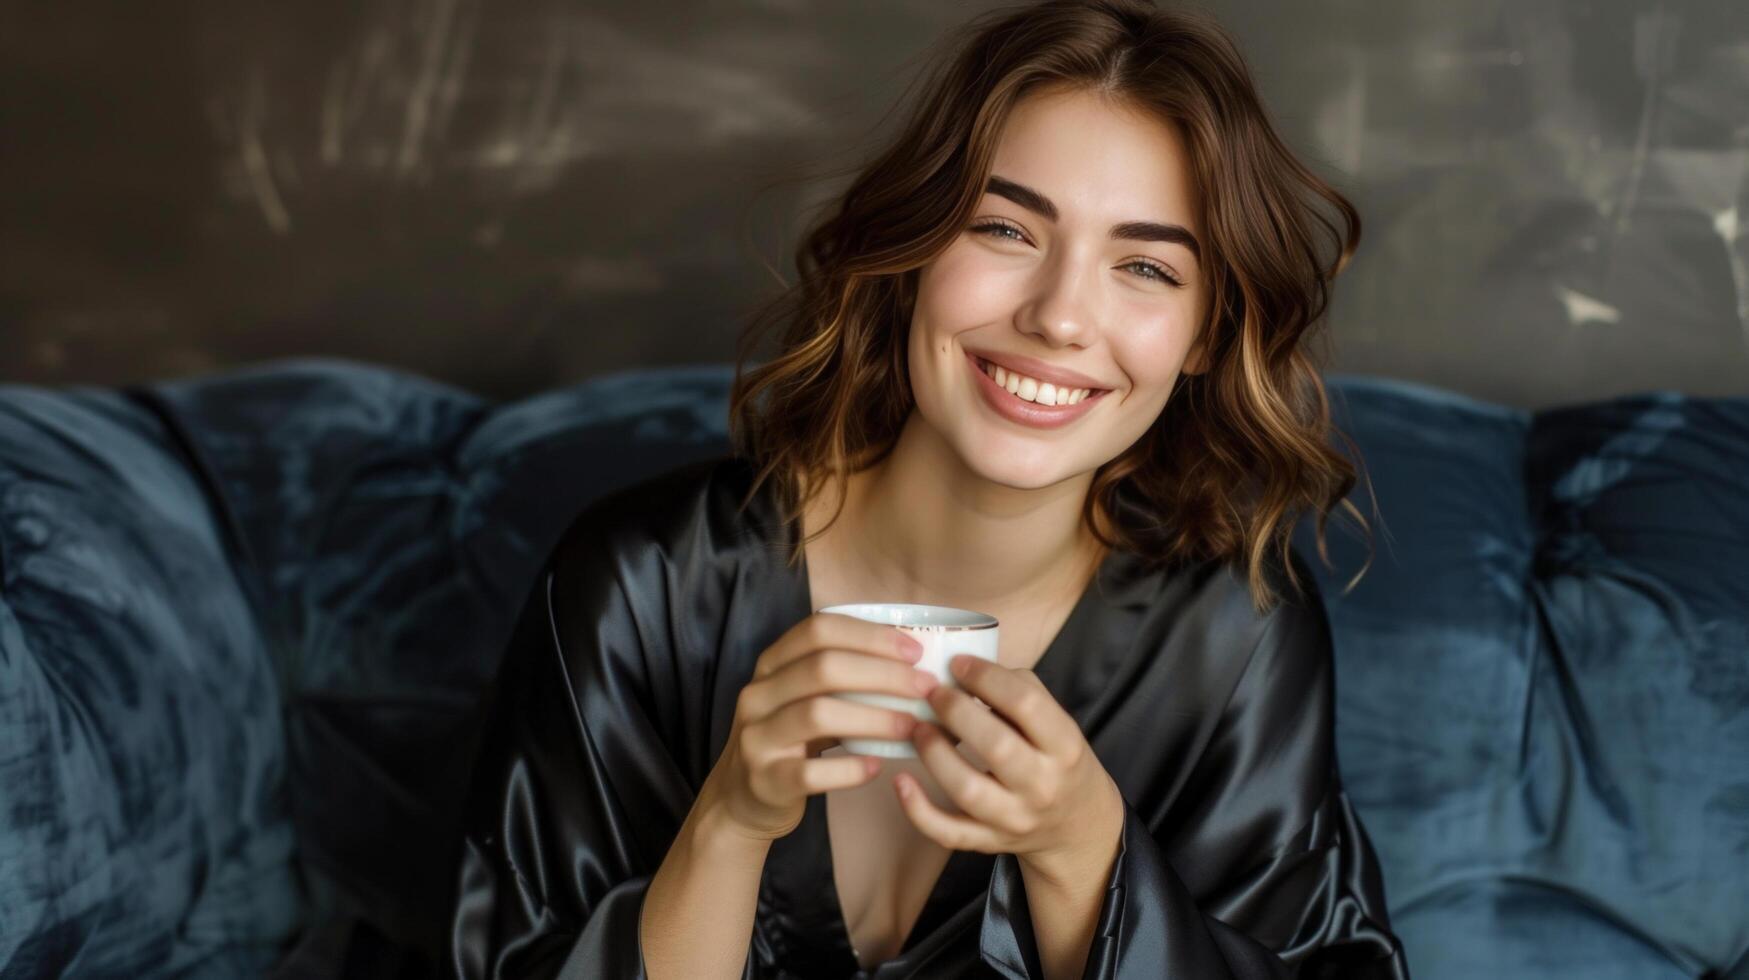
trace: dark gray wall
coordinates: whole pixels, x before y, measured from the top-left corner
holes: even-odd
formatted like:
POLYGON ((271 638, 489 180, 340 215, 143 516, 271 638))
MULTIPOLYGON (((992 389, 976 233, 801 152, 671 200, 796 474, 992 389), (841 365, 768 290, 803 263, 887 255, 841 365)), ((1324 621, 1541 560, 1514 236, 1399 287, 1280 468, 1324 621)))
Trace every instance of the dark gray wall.
MULTIPOLYGON (((801 210, 834 186, 767 183, 814 166, 849 164, 942 28, 990 5, 929 0, 574 2, 454 0, 336 0, 128 3, 87 0, 0 0, 0 380, 109 383, 201 371, 280 355, 331 354, 397 363, 492 395, 509 396, 628 366, 728 359, 744 313, 776 288, 766 260, 785 273, 801 210)), ((1285 135, 1363 209, 1367 236, 1333 308, 1335 368, 1419 379, 1500 401, 1536 406, 1659 386, 1700 394, 1749 392, 1749 3, 1636 0, 1380 0, 1374 3, 1223 0, 1212 7, 1241 38, 1285 135)))

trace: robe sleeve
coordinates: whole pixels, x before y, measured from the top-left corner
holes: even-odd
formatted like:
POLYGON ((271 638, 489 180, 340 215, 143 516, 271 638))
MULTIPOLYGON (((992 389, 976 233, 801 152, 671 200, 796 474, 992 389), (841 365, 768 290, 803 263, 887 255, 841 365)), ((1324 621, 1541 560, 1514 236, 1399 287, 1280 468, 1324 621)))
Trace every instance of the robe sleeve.
MULTIPOLYGON (((1329 627, 1314 585, 1308 584, 1305 599, 1286 599, 1272 611, 1217 727, 1160 827, 1152 828, 1126 796, 1120 844, 1083 973, 1086 980, 1194 977, 1201 979, 1345 978, 1349 980, 1408 980, 1405 956, 1389 925, 1380 871, 1369 840, 1340 783, 1334 752, 1332 656, 1329 627)), ((1010 980, 1044 980, 1018 859, 1005 853, 995 859, 979 945, 983 961, 1010 980)))
MULTIPOLYGON (((446 974, 452 980, 526 980, 646 977, 640 941, 640 915, 648 886, 697 794, 674 760, 687 734, 675 712, 653 707, 672 703, 672 692, 653 692, 651 670, 678 671, 659 610, 639 616, 604 537, 574 528, 531 592, 506 652, 471 783, 448 939, 446 974)), ((742 977, 752 980, 755 959, 750 948, 742 977)))

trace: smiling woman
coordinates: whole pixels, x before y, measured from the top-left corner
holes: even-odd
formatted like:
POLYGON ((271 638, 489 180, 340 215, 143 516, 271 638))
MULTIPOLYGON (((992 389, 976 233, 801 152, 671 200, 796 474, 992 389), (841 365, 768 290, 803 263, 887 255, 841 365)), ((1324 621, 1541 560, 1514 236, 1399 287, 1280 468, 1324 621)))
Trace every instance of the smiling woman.
POLYGON ((1342 787, 1334 751, 1331 640, 1320 595, 1288 536, 1303 514, 1324 522, 1356 483, 1353 467, 1335 450, 1322 384, 1305 346, 1359 232, 1353 207, 1291 156, 1273 132, 1234 44, 1209 20, 1129 0, 1061 1, 995 11, 955 34, 899 132, 801 243, 798 282, 749 324, 730 405, 734 453, 639 485, 585 509, 555 550, 513 642, 476 774, 449 953, 457 977, 687 977, 1407 977, 1371 845, 1342 787), (954 605, 1001 621, 999 655, 942 684, 909 668, 890 630, 819 609, 866 601, 954 605), (928 693, 939 725, 835 696, 850 691, 928 693), (913 737, 918 758, 882 761, 848 754, 844 737, 913 737), (747 369, 747 350, 775 328, 777 356, 747 369))
POLYGON ((993 438, 1013 477, 1040 487, 1073 471, 1090 477, 1082 500, 1088 528, 1108 546, 1135 548, 1155 558, 1223 556, 1245 568, 1260 613, 1274 599, 1262 571, 1269 551, 1285 560, 1295 514, 1314 512, 1321 544, 1327 514, 1337 507, 1365 526, 1345 497, 1356 481, 1353 467, 1327 444, 1335 433, 1308 343, 1327 306, 1330 286, 1359 239, 1360 218, 1348 201, 1291 155, 1269 124, 1238 51, 1208 20, 1141 4, 1048 3, 1007 23, 985 17, 947 39, 949 50, 890 148, 864 169, 797 249, 800 280, 760 314, 743 337, 742 359, 774 331, 779 355, 739 377, 732 410, 746 451, 780 482, 790 513, 799 512, 803 486, 850 479, 898 444, 912 408, 957 433, 961 455, 993 438), (1052 370, 1078 369, 1073 387, 1111 389, 1108 423, 1087 422, 1057 434, 1080 455, 1010 430, 976 431, 975 402, 934 408, 925 380, 956 369, 961 350, 994 364, 1031 355, 1016 384, 1042 389, 1052 370), (1139 494, 1159 520, 1127 526, 1113 518, 1120 486, 1139 494))

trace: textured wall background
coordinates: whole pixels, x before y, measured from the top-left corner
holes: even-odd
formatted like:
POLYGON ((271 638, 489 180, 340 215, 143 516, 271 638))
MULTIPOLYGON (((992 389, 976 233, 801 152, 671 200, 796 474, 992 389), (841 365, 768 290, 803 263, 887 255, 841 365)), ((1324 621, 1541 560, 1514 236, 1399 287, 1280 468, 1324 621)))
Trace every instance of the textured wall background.
MULTIPOLYGON (((108 383, 174 375, 286 354, 335 354, 400 364, 493 395, 510 396, 626 366, 728 359, 743 315, 775 286, 761 256, 786 274, 799 213, 833 185, 765 184, 806 167, 849 164, 942 29, 990 5, 923 0, 574 2, 547 0, 170 0, 0 0, 0 376, 9 381, 108 383)), ((1333 308, 1335 368, 1421 380, 1527 407, 1657 387, 1698 394, 1749 393, 1749 4, 1736 0, 1215 1, 1210 5, 1240 37, 1285 136, 1362 207, 1367 236, 1333 308)))

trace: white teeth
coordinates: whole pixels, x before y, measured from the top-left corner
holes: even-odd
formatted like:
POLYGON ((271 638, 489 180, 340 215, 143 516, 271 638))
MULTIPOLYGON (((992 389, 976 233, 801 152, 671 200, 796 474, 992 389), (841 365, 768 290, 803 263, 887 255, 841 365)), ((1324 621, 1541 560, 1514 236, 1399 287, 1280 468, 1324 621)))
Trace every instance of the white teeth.
POLYGON ((1078 404, 1092 393, 1090 389, 1080 388, 1074 389, 1062 388, 1011 372, 1002 367, 985 362, 985 372, 1001 387, 1020 398, 1046 406, 1078 404))

